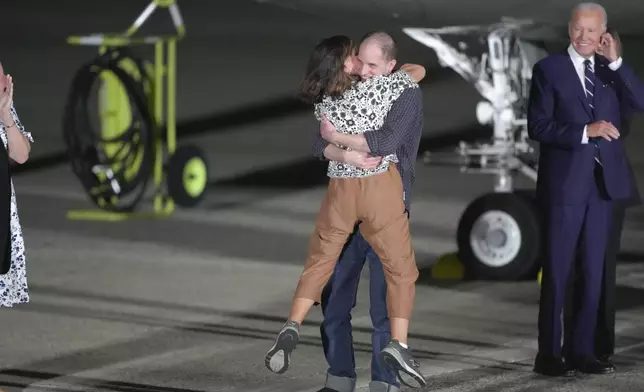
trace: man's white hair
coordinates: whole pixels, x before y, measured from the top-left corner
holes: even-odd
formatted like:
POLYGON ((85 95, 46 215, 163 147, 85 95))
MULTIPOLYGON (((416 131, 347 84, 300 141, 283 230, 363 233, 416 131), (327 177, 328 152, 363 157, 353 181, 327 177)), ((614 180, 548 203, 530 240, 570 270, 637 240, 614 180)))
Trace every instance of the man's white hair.
POLYGON ((598 3, 592 2, 582 2, 575 6, 572 11, 570 20, 572 21, 576 13, 582 11, 598 11, 602 13, 603 17, 603 25, 606 26, 607 24, 607 13, 604 7, 598 3))

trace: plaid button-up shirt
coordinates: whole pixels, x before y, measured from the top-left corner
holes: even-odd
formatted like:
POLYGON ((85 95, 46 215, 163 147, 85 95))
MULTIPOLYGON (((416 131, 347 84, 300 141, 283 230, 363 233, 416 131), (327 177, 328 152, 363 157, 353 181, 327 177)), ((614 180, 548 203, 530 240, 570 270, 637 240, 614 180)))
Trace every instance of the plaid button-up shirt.
MULTIPOLYGON (((410 210, 411 196, 412 187, 415 181, 415 167, 423 126, 423 110, 422 93, 419 88, 409 88, 403 92, 392 106, 382 128, 364 134, 372 155, 377 156, 384 156, 395 153, 399 160, 398 168, 402 177, 406 209, 410 210)), ((313 154, 320 159, 325 159, 324 152, 329 143, 321 137, 319 129, 316 129, 313 141, 313 154)))

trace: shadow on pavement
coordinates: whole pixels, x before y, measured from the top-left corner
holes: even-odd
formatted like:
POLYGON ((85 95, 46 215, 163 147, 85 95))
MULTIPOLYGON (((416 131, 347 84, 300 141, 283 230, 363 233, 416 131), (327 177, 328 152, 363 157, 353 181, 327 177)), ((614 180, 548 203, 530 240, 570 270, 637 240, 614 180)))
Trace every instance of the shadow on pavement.
POLYGON ((620 252, 618 258, 619 262, 622 263, 640 263, 644 262, 644 253, 636 252, 620 252))
POLYGON ((113 381, 102 379, 84 377, 70 376, 63 374, 21 369, 2 369, 0 372, 0 386, 22 388, 29 388, 29 390, 34 390, 68 392, 78 391, 78 388, 73 388, 67 389, 58 387, 46 386, 30 386, 31 383, 5 381, 6 376, 42 381, 49 380, 61 377, 65 377, 65 382, 77 386, 89 387, 93 389, 104 389, 119 392, 204 392, 201 390, 167 387, 127 382, 113 381))
MULTIPOLYGON (((149 385, 118 382, 71 376, 57 373, 41 372, 36 369, 50 369, 54 367, 67 374, 103 368, 117 363, 196 348, 202 348, 206 345, 216 346, 217 341, 213 341, 212 335, 218 336, 228 343, 235 342, 244 345, 255 340, 266 342, 266 347, 270 346, 283 319, 258 315, 246 314, 255 319, 277 321, 270 328, 266 329, 243 326, 248 324, 233 319, 220 323, 184 322, 135 314, 62 305, 34 304, 28 308, 20 308, 15 310, 22 312, 50 313, 88 319, 117 321, 154 327, 153 332, 133 339, 75 351, 47 358, 23 365, 23 369, 35 369, 37 370, 5 369, 0 371, 0 385, 15 386, 8 383, 5 376, 29 377, 44 380, 65 376, 65 383, 77 381, 80 385, 90 384, 94 387, 116 391, 131 391, 140 392, 154 390, 164 392, 191 392, 196 390, 175 388, 157 388, 149 385)), ((509 370, 516 368, 516 364, 488 358, 467 350, 463 351, 462 344, 476 348, 485 348, 498 349, 502 346, 483 342, 441 338, 419 335, 410 335, 411 339, 423 338, 427 340, 457 343, 460 347, 453 350, 431 351, 415 348, 414 353, 418 358, 460 363, 495 369, 509 370)), ((302 334, 299 346, 321 347, 320 337, 315 338, 302 334)), ((371 342, 368 338, 363 341, 354 341, 354 348, 356 352, 371 353, 371 342)), ((262 361, 264 349, 259 342, 250 350, 251 356, 254 351, 262 353, 257 360, 262 361)), ((370 330, 353 328, 357 331, 370 332, 370 330)), ((212 315, 222 311, 211 310, 212 315)), ((166 304, 171 307, 176 305, 166 304)))
POLYGON ((640 288, 618 285, 616 288, 616 310, 620 311, 644 307, 644 288, 640 288))
MULTIPOLYGON (((28 307, 16 308, 16 311, 35 312, 44 312, 54 314, 65 314, 78 317, 84 317, 133 322, 144 324, 159 325, 166 321, 170 327, 197 332, 224 334, 232 336, 249 337, 260 339, 273 339, 274 335, 285 320, 285 316, 275 316, 266 314, 216 309, 202 306, 186 305, 180 305, 162 301, 126 298, 110 295, 102 295, 80 291, 33 285, 30 288, 32 292, 50 297, 57 296, 72 298, 82 298, 86 301, 105 301, 114 304, 131 306, 133 305, 168 310, 186 311, 214 316, 221 316, 233 319, 255 322, 263 322, 276 323, 276 329, 266 330, 238 326, 239 323, 224 324, 204 323, 174 323, 170 320, 166 320, 142 315, 135 315, 63 305, 54 305, 33 303, 28 307)), ((458 339, 429 335, 409 333, 409 338, 414 339, 466 345, 482 348, 494 348, 498 345, 472 340, 458 339)), ((354 332, 371 333, 373 329, 363 327, 353 326, 354 332)), ((305 321, 303 325, 319 328, 320 322, 305 321)), ((370 350, 371 342, 366 346, 370 350)))

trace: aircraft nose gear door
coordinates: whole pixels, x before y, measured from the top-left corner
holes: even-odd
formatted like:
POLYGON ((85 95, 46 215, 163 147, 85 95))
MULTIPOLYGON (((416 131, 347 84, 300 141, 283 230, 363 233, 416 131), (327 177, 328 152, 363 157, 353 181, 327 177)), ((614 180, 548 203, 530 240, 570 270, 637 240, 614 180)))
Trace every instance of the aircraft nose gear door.
MULTIPOLYGON (((515 280, 537 272, 540 263, 541 231, 538 216, 531 192, 517 192, 514 188, 514 175, 520 173, 535 181, 537 177, 537 161, 534 148, 528 140, 527 129, 527 104, 533 64, 548 53, 533 45, 520 39, 520 30, 533 25, 530 21, 504 19, 501 23, 485 26, 457 26, 434 29, 418 28, 404 28, 404 32, 412 38, 435 51, 442 66, 451 68, 475 87, 483 99, 475 108, 478 121, 493 128, 492 142, 472 145, 461 142, 456 152, 460 155, 461 172, 493 174, 495 178, 494 191, 477 198, 467 207, 460 220, 457 232, 458 256, 469 276, 480 279, 515 280)), ((425 163, 437 161, 435 155, 426 154, 425 163)))

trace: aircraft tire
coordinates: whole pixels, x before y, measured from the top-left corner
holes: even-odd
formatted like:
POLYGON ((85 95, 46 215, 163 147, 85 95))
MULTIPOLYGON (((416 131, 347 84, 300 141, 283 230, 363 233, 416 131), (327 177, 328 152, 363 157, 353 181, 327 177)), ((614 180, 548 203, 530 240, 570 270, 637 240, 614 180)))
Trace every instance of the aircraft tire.
POLYGON ((514 281, 536 274, 541 259, 542 239, 541 225, 534 199, 529 192, 520 191, 515 193, 488 193, 477 198, 466 208, 459 222, 457 232, 458 256, 464 266, 466 273, 474 279, 514 281))

